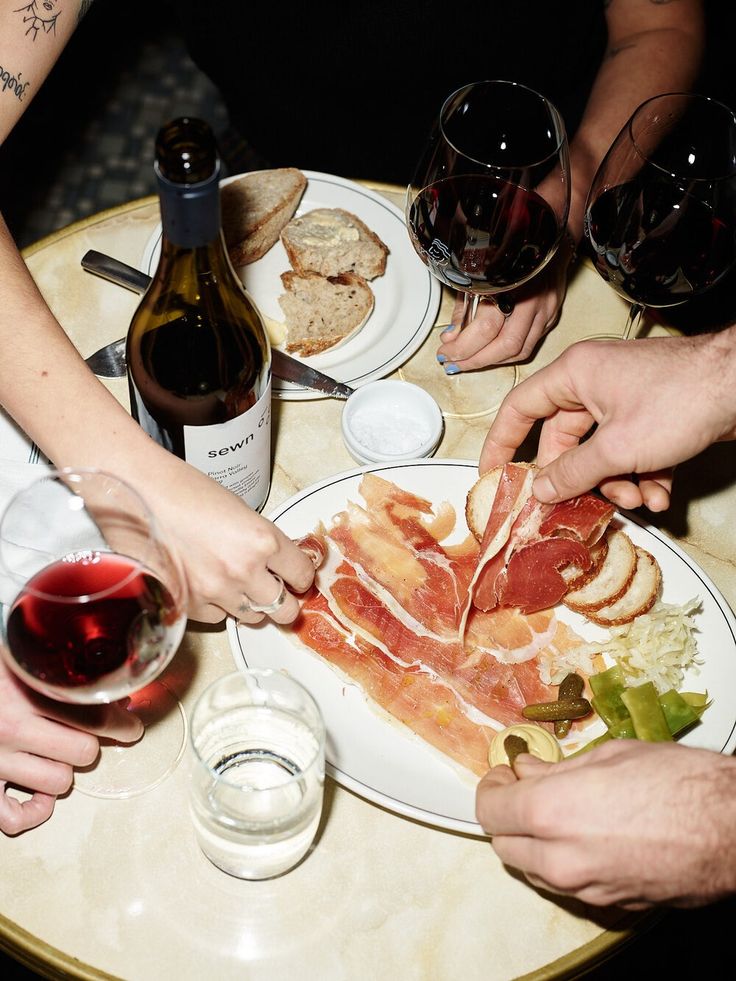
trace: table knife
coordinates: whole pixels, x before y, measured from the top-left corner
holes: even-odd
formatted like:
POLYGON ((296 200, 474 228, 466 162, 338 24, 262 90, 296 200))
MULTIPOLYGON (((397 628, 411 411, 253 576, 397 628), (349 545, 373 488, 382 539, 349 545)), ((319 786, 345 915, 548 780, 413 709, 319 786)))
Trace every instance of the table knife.
MULTIPOLYGON (((278 349, 272 347, 272 369, 275 376, 281 379, 332 397, 347 399, 354 391, 351 387, 332 378, 278 349)), ((152 278, 140 270, 112 257, 91 249, 82 257, 81 264, 85 270, 138 293, 144 293, 152 278)), ((90 355, 86 361, 95 373, 103 377, 118 377, 126 374, 125 347, 125 337, 112 342, 90 355)))

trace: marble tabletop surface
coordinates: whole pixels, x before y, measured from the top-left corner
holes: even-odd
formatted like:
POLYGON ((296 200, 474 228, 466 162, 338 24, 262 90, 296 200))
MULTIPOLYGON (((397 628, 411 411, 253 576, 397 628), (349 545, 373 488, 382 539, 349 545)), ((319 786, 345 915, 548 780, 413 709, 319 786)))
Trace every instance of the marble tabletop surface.
MULTIPOLYGON (((169 777, 147 793, 124 800, 102 800, 73 789, 44 826, 14 839, 0 837, 0 947, 50 977, 150 979, 217 977, 221 979, 351 979, 399 977, 406 981, 455 977, 485 980, 569 976, 623 941, 643 920, 613 910, 598 911, 542 894, 502 866, 485 838, 441 830, 389 812, 328 780, 323 821, 312 854, 291 873, 267 882, 244 882, 219 872, 198 850, 187 810, 187 766, 183 762, 169 777)), ((87 249, 98 249, 137 266, 158 218, 157 202, 146 199, 69 227, 26 251, 28 266, 47 300, 83 356, 124 333, 138 301, 135 295, 82 271, 79 262, 87 249)), ((712 578, 733 606, 736 596, 733 561, 734 463, 718 446, 681 469, 672 511, 659 522, 712 578)), ((265 513, 296 492, 325 477, 355 466, 338 436, 342 403, 330 398, 276 403, 274 480, 265 513)), ((532 363, 519 366, 520 378, 548 362, 573 340, 600 333, 620 333, 626 306, 586 262, 575 270, 559 326, 546 338, 532 363)), ((437 457, 476 460, 491 419, 496 385, 500 396, 513 381, 514 369, 500 369, 490 381, 458 379, 437 457)), ((225 629, 191 628, 165 679, 187 711, 205 684, 234 666, 225 629)), ((435 332, 397 375, 432 386, 445 383, 434 358, 435 332)), ((121 379, 105 383, 127 405, 127 383, 121 379)), ((437 323, 447 323, 452 301, 444 296, 437 323)), ((400 194, 379 185, 376 189, 401 206, 400 194)), ((139 751, 155 753, 155 740, 143 739, 139 751)))

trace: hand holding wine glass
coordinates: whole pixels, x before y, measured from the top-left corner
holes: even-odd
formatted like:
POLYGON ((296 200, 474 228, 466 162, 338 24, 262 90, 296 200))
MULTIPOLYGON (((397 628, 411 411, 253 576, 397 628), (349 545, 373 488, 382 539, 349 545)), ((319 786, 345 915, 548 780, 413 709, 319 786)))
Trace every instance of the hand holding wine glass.
MULTIPOLYGON (((151 685, 174 657, 186 627, 187 584, 151 513, 135 491, 117 478, 97 470, 53 471, 14 495, 0 520, 0 560, 17 593, 4 612, 2 654, 9 668, 30 688, 48 698, 77 705, 103 705, 146 690, 146 703, 173 697, 160 683, 158 693, 151 685)), ((167 770, 180 756, 184 741, 183 726, 175 712, 171 751, 164 763, 167 770)), ((105 795, 116 796, 112 782, 105 795)))
POLYGON ((540 94, 520 84, 503 81, 483 81, 467 85, 448 96, 406 195, 407 226, 414 248, 429 269, 443 284, 464 294, 461 332, 471 322, 480 298, 490 299, 506 314, 514 308, 510 292, 533 278, 549 263, 564 236, 570 201, 569 152, 563 123, 555 107, 540 94))
POLYGON ((638 107, 617 137, 600 166, 589 191, 585 217, 585 230, 597 272, 632 304, 622 338, 636 337, 644 308, 664 308, 680 304, 712 287, 729 271, 736 259, 736 115, 724 105, 700 94, 675 93, 656 96, 638 107))

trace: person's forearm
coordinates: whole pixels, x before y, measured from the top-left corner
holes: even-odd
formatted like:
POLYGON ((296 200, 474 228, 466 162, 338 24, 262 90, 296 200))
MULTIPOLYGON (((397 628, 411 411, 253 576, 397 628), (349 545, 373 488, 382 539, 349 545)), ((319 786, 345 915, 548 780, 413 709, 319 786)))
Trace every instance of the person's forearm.
POLYGON ((704 32, 701 4, 692 0, 663 5, 647 0, 611 0, 607 13, 609 32, 608 46, 591 92, 581 124, 571 143, 572 191, 569 226, 577 241, 582 237, 585 200, 596 170, 616 136, 635 109, 649 97, 667 92, 689 90, 697 76, 703 52, 704 32))
POLYGON ((96 466, 114 470, 122 475, 134 472, 145 473, 144 461, 163 456, 121 405, 91 373, 54 317, 34 283, 5 226, 0 219, 0 268, 4 269, 0 282, 0 391, 3 406, 56 466, 96 466))

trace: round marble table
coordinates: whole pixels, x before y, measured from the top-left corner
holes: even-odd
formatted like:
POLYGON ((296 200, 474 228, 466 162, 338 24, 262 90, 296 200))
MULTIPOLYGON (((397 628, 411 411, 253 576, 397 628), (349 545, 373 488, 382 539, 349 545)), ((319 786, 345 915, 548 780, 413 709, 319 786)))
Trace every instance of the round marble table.
MULTIPOLYGON (((187 768, 184 763, 153 791, 125 800, 101 800, 72 790, 45 825, 15 839, 0 837, 0 947, 47 977, 151 979, 306 979, 480 979, 567 977, 607 956, 651 919, 592 909, 541 894, 501 865, 486 839, 440 830, 394 814, 328 781, 324 817, 313 853, 289 875, 268 882, 244 882, 219 872, 198 851, 186 807, 187 768)), ((79 260, 89 248, 108 253, 136 266, 158 218, 157 201, 147 198, 77 223, 27 249, 25 258, 47 301, 83 355, 124 334, 138 300, 133 294, 82 271, 79 260)), ((273 483, 265 514, 293 493, 330 474, 355 467, 338 436, 342 404, 334 399, 278 403, 273 483)), ((733 602, 736 584, 731 558, 734 533, 725 517, 733 511, 736 496, 726 479, 706 483, 697 466, 686 466, 679 481, 693 493, 675 498, 669 529, 733 602)), ((545 339, 532 363, 519 366, 521 378, 554 357, 571 341, 596 333, 621 332, 626 306, 585 262, 574 273, 559 326, 545 339)), ((188 709, 204 684, 233 667, 225 629, 192 627, 165 679, 188 709)), ((437 457, 476 459, 492 416, 474 406, 449 414, 437 457)), ((440 372, 434 360, 437 337, 433 335, 401 372, 440 372)), ((733 465, 715 449, 709 463, 730 478, 733 465)), ((121 379, 105 383, 127 405, 127 382, 121 379)), ((378 184, 373 188, 401 206, 400 194, 378 184)), ((452 300, 445 296, 437 322, 447 323, 452 300)))

